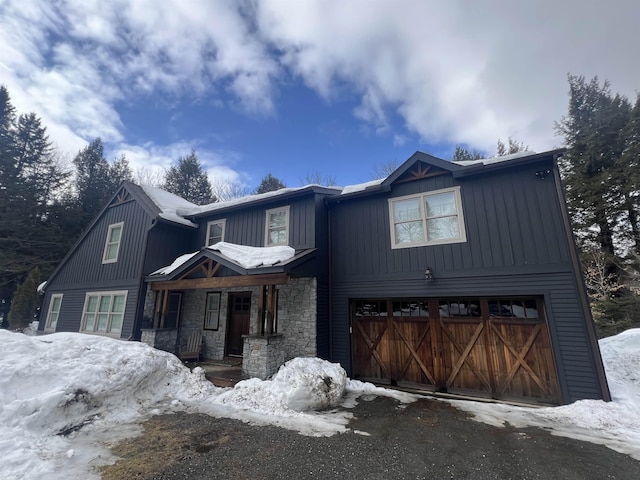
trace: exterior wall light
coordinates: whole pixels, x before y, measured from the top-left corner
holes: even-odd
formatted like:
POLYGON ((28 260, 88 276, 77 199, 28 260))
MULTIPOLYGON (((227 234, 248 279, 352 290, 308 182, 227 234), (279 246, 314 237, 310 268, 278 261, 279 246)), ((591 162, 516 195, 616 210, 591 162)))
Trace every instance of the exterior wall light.
POLYGON ((425 271, 425 280, 428 281, 432 281, 433 279, 433 277, 431 267, 428 266, 425 271))

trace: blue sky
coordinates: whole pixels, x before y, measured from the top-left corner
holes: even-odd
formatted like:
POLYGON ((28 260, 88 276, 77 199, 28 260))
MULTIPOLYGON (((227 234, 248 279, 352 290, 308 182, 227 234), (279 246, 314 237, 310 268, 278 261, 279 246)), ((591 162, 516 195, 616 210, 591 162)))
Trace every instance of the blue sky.
POLYGON ((218 0, 0 0, 0 83, 6 85, 19 112, 36 111, 66 161, 96 136, 104 139, 109 159, 125 154, 136 171, 158 172, 194 148, 212 179, 254 188, 269 171, 290 186, 298 186, 310 172, 333 177, 340 186, 371 180, 374 166, 403 161, 418 149, 447 159, 457 143, 493 154, 497 138, 515 137, 537 152, 562 145, 552 126, 567 112, 567 73, 610 79, 613 90, 634 98, 640 82, 636 35, 640 4, 630 0, 616 0, 605 3, 596 0, 532 1, 485 0, 480 2, 413 0, 307 0, 222 1, 218 0))

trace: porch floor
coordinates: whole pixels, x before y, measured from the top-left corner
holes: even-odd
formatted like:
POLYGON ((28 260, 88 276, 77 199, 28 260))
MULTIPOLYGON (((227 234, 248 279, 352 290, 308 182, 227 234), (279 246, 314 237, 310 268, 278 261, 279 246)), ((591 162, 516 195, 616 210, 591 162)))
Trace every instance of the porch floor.
POLYGON ((242 358, 236 358, 226 357, 222 360, 216 360, 204 359, 198 362, 189 362, 188 366, 193 369, 198 365, 205 370, 205 377, 215 385, 219 387, 232 387, 242 379, 242 358))

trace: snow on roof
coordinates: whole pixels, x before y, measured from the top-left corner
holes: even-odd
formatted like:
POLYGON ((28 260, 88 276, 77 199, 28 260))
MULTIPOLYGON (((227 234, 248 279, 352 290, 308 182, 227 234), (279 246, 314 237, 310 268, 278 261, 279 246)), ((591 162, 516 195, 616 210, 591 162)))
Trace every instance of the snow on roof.
POLYGON ((341 195, 345 195, 357 192, 363 191, 367 188, 379 185, 386 179, 384 178, 379 179, 359 184, 351 185, 347 186, 342 189, 341 195))
POLYGON ((478 165, 489 165, 503 162, 511 160, 535 155, 538 154, 534 151, 528 150, 507 155, 475 160, 456 161, 452 161, 452 163, 463 166, 478 165))
POLYGON ((173 222, 194 227, 198 225, 182 217, 192 213, 198 206, 176 195, 156 187, 145 185, 140 185, 145 193, 161 211, 160 217, 173 222))
POLYGON ((260 194, 250 195, 226 201, 213 203, 201 206, 196 206, 195 210, 190 213, 197 214, 212 212, 222 209, 257 201, 276 197, 316 187, 332 190, 335 190, 335 193, 340 193, 340 187, 325 187, 315 184, 310 184, 302 187, 285 188, 260 194))
POLYGON ((248 269, 263 266, 270 266, 291 259, 295 254, 295 250, 289 246, 253 247, 224 242, 219 242, 208 247, 208 248, 219 252, 244 268, 248 269))
POLYGON ((43 295, 44 295, 45 291, 45 286, 46 288, 47 281, 45 281, 38 285, 38 286, 36 290, 38 294, 43 295))
POLYGON ((161 268, 151 273, 150 275, 165 275, 171 273, 189 260, 195 255, 200 252, 196 251, 196 252, 189 253, 182 255, 178 257, 169 265, 161 268))

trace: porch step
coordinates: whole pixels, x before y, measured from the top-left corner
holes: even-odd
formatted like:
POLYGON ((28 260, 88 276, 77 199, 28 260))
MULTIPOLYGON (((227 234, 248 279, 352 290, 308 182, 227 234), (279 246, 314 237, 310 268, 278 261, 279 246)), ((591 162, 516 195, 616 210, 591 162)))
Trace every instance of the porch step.
POLYGON ((198 365, 205 370, 205 377, 215 385, 219 387, 232 387, 242 379, 242 369, 240 364, 230 365, 226 362, 215 363, 203 362, 198 365))

